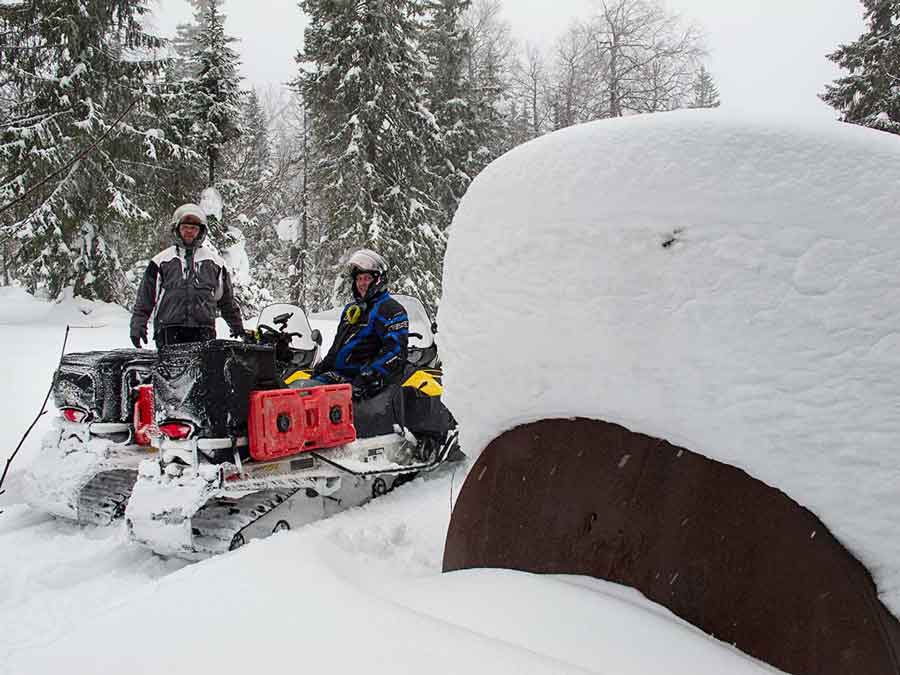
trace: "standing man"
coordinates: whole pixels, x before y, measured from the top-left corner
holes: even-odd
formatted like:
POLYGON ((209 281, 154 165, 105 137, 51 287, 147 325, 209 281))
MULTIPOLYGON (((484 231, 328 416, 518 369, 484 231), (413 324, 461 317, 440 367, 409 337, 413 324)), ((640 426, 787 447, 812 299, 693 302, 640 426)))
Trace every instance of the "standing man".
POLYGON ((207 220, 205 212, 197 205, 188 202, 174 211, 171 228, 175 244, 157 255, 149 263, 139 288, 130 324, 130 339, 136 348, 147 342, 147 322, 153 315, 154 339, 158 348, 170 344, 211 340, 215 338, 215 320, 217 307, 231 329, 232 336, 243 336, 243 325, 240 312, 235 302, 230 277, 223 260, 203 244, 207 233, 207 220))
POLYGON ((382 388, 398 379, 402 374, 407 354, 409 323, 406 311, 401 304, 391 297, 386 288, 388 278, 386 261, 377 253, 366 248, 353 253, 348 262, 348 269, 351 280, 353 301, 344 308, 333 345, 325 357, 312 372, 315 383, 331 383, 352 382, 354 398, 369 398, 380 392, 382 388))

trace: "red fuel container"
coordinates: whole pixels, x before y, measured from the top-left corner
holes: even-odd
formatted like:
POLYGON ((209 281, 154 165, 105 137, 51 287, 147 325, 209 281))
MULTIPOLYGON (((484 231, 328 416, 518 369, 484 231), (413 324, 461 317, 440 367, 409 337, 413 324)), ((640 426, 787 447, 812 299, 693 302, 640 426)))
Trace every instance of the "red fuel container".
POLYGON ((154 409, 153 386, 149 384, 145 384, 136 386, 137 394, 134 406, 134 439, 137 444, 143 446, 149 446, 151 443, 149 432, 154 423, 154 409))
POLYGON ((306 412, 307 432, 305 449, 321 449, 339 446, 356 440, 356 431, 353 423, 352 388, 351 384, 339 384, 335 385, 326 385, 296 390, 302 398, 306 412))
POLYGON ((306 414, 302 398, 298 394, 298 390, 288 389, 253 391, 250 395, 250 406, 248 422, 248 430, 250 454, 253 459, 259 461, 266 461, 298 453, 305 449, 306 431, 306 414))
POLYGON ((356 431, 353 425, 352 398, 352 387, 348 384, 339 384, 297 389, 284 389, 252 392, 250 396, 250 407, 248 430, 251 457, 258 461, 267 461, 307 451, 334 447, 355 441, 356 431))

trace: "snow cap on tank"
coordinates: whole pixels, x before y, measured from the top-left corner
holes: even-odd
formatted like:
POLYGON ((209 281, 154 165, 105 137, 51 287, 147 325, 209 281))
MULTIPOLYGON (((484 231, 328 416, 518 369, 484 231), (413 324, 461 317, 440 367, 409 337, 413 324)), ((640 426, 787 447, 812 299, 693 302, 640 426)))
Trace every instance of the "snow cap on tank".
POLYGON ((890 589, 885 599, 895 612, 900 608, 900 539, 885 534, 900 517, 895 481, 900 438, 900 200, 900 148, 894 135, 850 125, 812 119, 759 119, 716 111, 693 110, 606 120, 561 130, 522 145, 492 163, 473 181, 453 220, 446 253, 440 311, 445 400, 459 422, 462 450, 476 456, 494 437, 520 424, 552 417, 584 417, 613 422, 744 469, 816 512, 871 569, 881 571, 880 589, 890 589))

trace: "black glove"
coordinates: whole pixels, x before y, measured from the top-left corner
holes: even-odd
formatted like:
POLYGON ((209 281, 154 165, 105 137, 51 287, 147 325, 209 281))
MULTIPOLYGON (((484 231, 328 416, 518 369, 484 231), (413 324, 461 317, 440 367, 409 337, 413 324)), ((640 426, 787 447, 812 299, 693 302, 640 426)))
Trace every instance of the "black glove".
POLYGON ((384 382, 382 376, 377 372, 369 368, 365 368, 360 373, 352 382, 353 392, 353 398, 357 400, 371 398, 378 394, 384 388, 384 382))
POLYGON ((231 336, 250 344, 258 344, 257 334, 256 331, 248 329, 242 329, 240 330, 234 330, 231 332, 231 336))
POLYGON ((345 378, 335 371, 327 371, 316 373, 314 369, 312 376, 312 378, 324 384, 341 384, 346 382, 345 378))
POLYGON ((135 348, 141 349, 142 342, 147 344, 147 329, 145 325, 139 328, 132 328, 130 339, 135 348))

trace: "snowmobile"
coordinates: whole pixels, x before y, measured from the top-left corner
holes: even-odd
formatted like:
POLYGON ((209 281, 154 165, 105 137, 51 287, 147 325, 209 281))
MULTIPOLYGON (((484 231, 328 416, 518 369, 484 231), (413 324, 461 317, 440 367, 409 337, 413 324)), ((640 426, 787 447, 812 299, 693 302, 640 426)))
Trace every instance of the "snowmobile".
POLYGON ((147 457, 151 441, 148 431, 153 423, 151 373, 157 354, 153 350, 119 349, 117 350, 65 354, 54 374, 52 393, 59 415, 42 441, 41 453, 23 475, 23 489, 26 502, 36 509, 83 523, 106 524, 123 515, 141 461, 147 457))
POLYGON ((274 319, 278 330, 260 321, 256 344, 215 341, 201 345, 163 347, 154 377, 159 456, 141 463, 139 476, 125 514, 130 537, 160 554, 199 559, 239 547, 248 540, 304 525, 388 492, 422 472, 433 471, 458 452, 456 422, 441 401, 441 369, 434 337, 436 329, 418 299, 395 296, 408 310, 411 330, 408 363, 401 379, 370 399, 353 400, 351 384, 291 387, 310 374, 305 368, 285 369, 286 341, 304 339, 289 327, 290 310, 274 319))
MULTIPOLYGON (((23 475, 24 498, 33 508, 82 523, 105 525, 124 515, 126 505, 137 477, 139 464, 150 455, 156 430, 154 426, 152 372, 157 360, 156 350, 118 349, 65 354, 53 378, 53 399, 59 415, 42 441, 41 454, 23 475)), ((309 338, 292 346, 281 344, 283 365, 296 379, 316 362, 321 337, 318 331, 310 331, 305 315, 290 305, 292 320, 287 332, 303 330, 309 338)), ((286 305, 267 306, 260 315, 260 325, 281 313, 286 305)))

